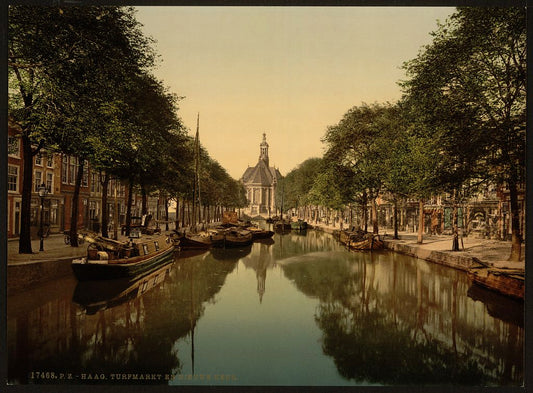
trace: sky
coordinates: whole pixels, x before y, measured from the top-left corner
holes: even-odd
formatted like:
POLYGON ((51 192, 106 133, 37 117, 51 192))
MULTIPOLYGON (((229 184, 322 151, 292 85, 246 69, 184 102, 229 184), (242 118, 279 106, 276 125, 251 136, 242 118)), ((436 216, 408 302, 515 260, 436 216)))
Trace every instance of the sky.
POLYGON ((437 20, 444 22, 455 9, 443 7, 216 7, 146 6, 137 8, 136 18, 143 26, 143 32, 155 40, 154 46, 160 57, 160 63, 154 72, 172 92, 184 98, 180 101, 178 114, 192 136, 195 131, 197 114, 200 114, 200 140, 211 156, 221 164, 233 178, 240 179, 247 167, 256 165, 259 157, 259 145, 265 132, 269 148, 270 165, 278 167, 283 176, 308 158, 322 156, 325 146, 321 141, 328 126, 337 124, 350 108, 366 103, 394 103, 402 96, 398 81, 406 79, 402 64, 414 58, 423 47, 431 42, 430 32, 437 30, 437 20))

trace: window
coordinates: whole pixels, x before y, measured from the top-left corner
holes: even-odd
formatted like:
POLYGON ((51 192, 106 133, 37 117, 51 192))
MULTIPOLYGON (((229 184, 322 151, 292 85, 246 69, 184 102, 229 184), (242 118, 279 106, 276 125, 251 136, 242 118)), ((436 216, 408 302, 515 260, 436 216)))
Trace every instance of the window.
POLYGON ((48 192, 52 193, 53 191, 53 173, 46 173, 46 185, 48 192))
POLYGON ((63 184, 67 184, 68 182, 68 156, 64 155, 62 157, 62 165, 61 169, 62 173, 62 182, 63 184))
POLYGON ((93 174, 92 172, 91 177, 90 192, 93 193, 95 192, 96 180, 96 176, 97 176, 94 172, 93 174))
POLYGON ((39 187, 43 182, 42 176, 42 172, 40 171, 35 171, 34 178, 34 192, 38 192, 39 188, 39 187))
POLYGON ((50 152, 47 156, 47 162, 46 164, 48 168, 53 168, 53 154, 51 153, 50 152))
POLYGON ((38 153, 35 157, 35 165, 42 166, 42 157, 41 153, 38 153))
POLYGON ((84 187, 88 187, 88 161, 85 160, 84 163, 82 179, 82 186, 84 187))
POLYGON ((8 154, 13 156, 20 157, 20 139, 17 137, 12 136, 8 136, 8 154))
POLYGON ((71 184, 75 184, 76 174, 76 158, 74 157, 69 157, 69 183, 71 184))
POLYGON ((19 168, 16 166, 8 165, 8 191, 18 192, 18 170, 19 168))

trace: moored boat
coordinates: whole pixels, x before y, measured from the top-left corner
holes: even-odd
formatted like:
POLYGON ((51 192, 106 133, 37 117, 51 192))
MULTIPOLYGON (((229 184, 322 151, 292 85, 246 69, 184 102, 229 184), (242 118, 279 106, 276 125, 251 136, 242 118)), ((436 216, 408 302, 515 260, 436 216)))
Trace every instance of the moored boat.
POLYGON ((179 238, 180 242, 180 247, 182 250, 193 249, 207 249, 211 247, 215 247, 222 246, 224 241, 224 235, 218 231, 209 229, 209 230, 199 232, 195 233, 187 233, 183 235, 179 238))
POLYGON ((169 236, 151 236, 136 241, 124 242, 115 241, 111 239, 100 237, 91 240, 87 250, 87 256, 73 260, 71 266, 76 277, 79 281, 96 280, 108 280, 126 277, 134 277, 149 273, 159 267, 171 257, 174 249, 174 243, 169 236))
POLYGON ((525 277, 524 270, 518 269, 503 269, 493 268, 486 266, 472 267, 468 272, 468 277, 473 283, 490 290, 495 291, 507 296, 517 299, 523 300, 525 292, 525 277))
POLYGON ((274 234, 274 232, 269 230, 264 229, 254 226, 249 226, 245 228, 245 229, 251 232, 253 240, 264 239, 271 238, 274 234))
POLYGON ((291 222, 291 229, 296 230, 306 230, 307 228, 307 222, 300 219, 299 219, 296 221, 291 222))
POLYGON ((75 288, 72 300, 81 306, 88 315, 94 314, 98 311, 114 307, 141 296, 146 292, 162 283, 168 276, 173 264, 173 258, 168 258, 158 267, 147 274, 135 277, 125 277, 112 280, 102 280, 80 281, 75 288))
POLYGON ((351 239, 348 244, 349 248, 355 250, 367 250, 369 251, 374 250, 378 250, 383 249, 384 245, 379 236, 380 235, 375 235, 370 233, 366 235, 364 239, 355 241, 351 239))
POLYGON ((232 228, 224 231, 224 238, 223 247, 227 248, 236 247, 241 247, 249 245, 253 243, 253 238, 251 232, 247 230, 235 229, 232 228))
POLYGON ((290 222, 283 220, 279 220, 274 223, 274 227, 275 231, 282 231, 289 230, 291 229, 291 225, 290 222))

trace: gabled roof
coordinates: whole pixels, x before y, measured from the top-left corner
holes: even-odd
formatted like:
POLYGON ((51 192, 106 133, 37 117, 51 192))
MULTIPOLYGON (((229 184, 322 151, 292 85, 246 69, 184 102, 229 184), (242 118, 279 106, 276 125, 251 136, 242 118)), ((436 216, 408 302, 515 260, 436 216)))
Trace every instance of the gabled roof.
POLYGON ((280 176, 279 171, 272 167, 269 168, 263 160, 259 160, 256 166, 247 168, 242 178, 244 184, 253 184, 269 186, 273 184, 274 177, 279 178, 280 176))

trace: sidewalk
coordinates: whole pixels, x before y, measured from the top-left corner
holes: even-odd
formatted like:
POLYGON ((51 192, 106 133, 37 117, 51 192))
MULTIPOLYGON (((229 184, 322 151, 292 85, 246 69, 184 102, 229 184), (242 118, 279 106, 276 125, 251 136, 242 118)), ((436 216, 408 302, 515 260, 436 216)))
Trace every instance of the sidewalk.
MULTIPOLYGON (((32 240, 32 248, 33 254, 18 254, 19 243, 18 239, 9 239, 7 248, 8 266, 38 263, 68 259, 69 260, 81 257, 86 255, 89 242, 85 242, 77 247, 73 247, 64 243, 64 234, 54 234, 44 239, 43 246, 44 251, 39 251, 40 245, 40 239, 32 240)), ((119 240, 128 240, 127 237, 119 235, 119 240)))
MULTIPOLYGON (((525 270, 525 245, 522 243, 522 259, 518 262, 512 262, 508 261, 511 251, 511 241, 506 241, 492 240, 469 237, 459 238, 460 251, 451 251, 453 235, 424 235, 422 244, 417 244, 417 233, 407 232, 398 232, 399 240, 394 240, 392 231, 380 231, 382 239, 394 249, 404 246, 421 251, 419 254, 429 254, 434 251, 458 258, 474 258, 486 264, 497 268, 525 270)), ((323 230, 330 233, 334 231, 339 231, 339 227, 317 225, 323 230)))

